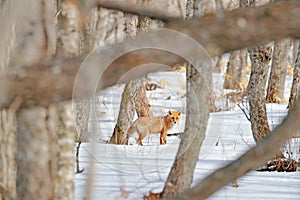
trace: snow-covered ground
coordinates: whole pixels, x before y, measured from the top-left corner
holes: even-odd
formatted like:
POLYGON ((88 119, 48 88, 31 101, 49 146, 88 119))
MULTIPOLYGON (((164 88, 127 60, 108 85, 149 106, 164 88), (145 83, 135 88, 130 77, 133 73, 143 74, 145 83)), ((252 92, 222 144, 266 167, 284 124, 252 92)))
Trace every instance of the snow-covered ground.
MULTIPOLYGON (((90 122, 90 129, 95 126, 96 142, 94 148, 89 144, 82 144, 80 151, 80 167, 85 169, 83 173, 75 175, 75 196, 77 200, 82 200, 86 195, 86 189, 89 173, 92 173, 93 180, 92 193, 93 199, 141 199, 145 193, 161 191, 175 157, 180 140, 177 136, 168 137, 166 145, 159 145, 159 135, 151 135, 144 139, 142 148, 136 144, 132 137, 129 146, 104 144, 97 142, 108 140, 113 130, 117 117, 121 94, 124 86, 115 86, 99 93, 96 106, 96 113, 97 119, 90 122), (92 172, 88 169, 92 161, 94 165, 92 172)), ((212 172, 234 160, 246 151, 255 145, 251 132, 250 124, 242 112, 236 106, 231 105, 231 111, 212 113, 210 116, 205 139, 200 152, 194 175, 193 185, 199 182, 212 172)), ((213 195, 209 199, 300 199, 300 171, 294 172, 263 172, 253 171, 237 180, 239 187, 235 188, 229 184, 213 195)), ((169 109, 183 111, 182 121, 169 132, 183 132, 186 112, 185 107, 185 78, 184 73, 174 72, 163 72, 165 73, 150 74, 148 78, 162 87, 153 91, 147 91, 153 115, 165 115, 169 109)), ((268 104, 269 123, 272 128, 276 127, 287 114, 286 105, 268 104)), ((214 88, 222 88, 222 80, 221 75, 214 74, 214 88)), ((300 149, 294 149, 293 158, 300 159, 300 149)))

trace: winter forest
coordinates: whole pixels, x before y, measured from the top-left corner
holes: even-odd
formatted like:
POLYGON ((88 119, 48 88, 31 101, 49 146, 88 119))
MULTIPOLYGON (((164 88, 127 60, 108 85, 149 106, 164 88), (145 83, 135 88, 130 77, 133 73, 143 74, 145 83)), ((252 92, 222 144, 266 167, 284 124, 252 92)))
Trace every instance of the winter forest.
POLYGON ((294 0, 92 0, 0 0, 0 200, 64 199, 68 200, 123 199, 300 199, 300 103, 298 99, 300 86, 300 1, 294 0))

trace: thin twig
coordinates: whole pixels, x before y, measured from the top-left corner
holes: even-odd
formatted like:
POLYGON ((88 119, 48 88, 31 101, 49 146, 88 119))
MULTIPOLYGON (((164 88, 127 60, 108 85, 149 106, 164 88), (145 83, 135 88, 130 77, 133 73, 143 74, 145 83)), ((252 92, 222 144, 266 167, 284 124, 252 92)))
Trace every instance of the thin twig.
POLYGON ((168 138, 170 136, 179 136, 181 139, 183 132, 179 132, 177 133, 171 133, 167 134, 168 138))
POLYGON ((250 118, 249 113, 247 113, 245 109, 242 107, 241 106, 239 102, 237 105, 241 110, 244 114, 248 121, 250 121, 250 118))
POLYGON ((76 174, 82 173, 84 170, 84 168, 80 170, 79 163, 79 151, 81 143, 82 142, 79 142, 77 147, 76 148, 76 165, 77 171, 76 169, 76 174))

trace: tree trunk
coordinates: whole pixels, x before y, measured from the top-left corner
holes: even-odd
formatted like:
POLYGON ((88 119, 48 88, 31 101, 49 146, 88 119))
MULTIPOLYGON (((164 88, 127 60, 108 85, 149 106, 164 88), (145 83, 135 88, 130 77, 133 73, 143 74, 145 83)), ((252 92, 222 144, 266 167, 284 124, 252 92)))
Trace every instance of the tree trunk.
POLYGON ((7 199, 16 198, 16 175, 17 171, 16 158, 16 147, 17 127, 15 114, 16 110, 20 104, 20 100, 18 97, 11 105, 8 109, 4 109, 0 111, 0 169, 0 199, 7 199))
POLYGON ((83 44, 85 29, 85 19, 80 9, 79 4, 76 0, 63 0, 59 6, 60 10, 59 11, 58 21, 57 42, 57 47, 56 56, 64 58, 70 58, 82 55, 83 49, 83 44))
POLYGON ((124 13, 119 11, 107 9, 101 7, 91 8, 87 19, 88 21, 87 25, 88 45, 89 52, 95 48, 99 50, 114 44, 118 43, 123 42, 126 36, 125 33, 125 20, 124 13))
POLYGON ((221 73, 222 71, 223 66, 222 65, 222 56, 219 56, 214 59, 215 62, 213 63, 215 63, 213 67, 213 73, 221 73))
MULTIPOLYGON (((150 109, 146 94, 143 78, 137 80, 133 80, 126 84, 122 96, 120 108, 117 122, 112 135, 110 139, 110 143, 117 144, 128 144, 129 135, 128 137, 127 132, 131 124, 136 110, 138 117, 150 117, 150 109)), ((126 26, 126 32, 128 37, 135 37, 138 27, 142 31, 146 31, 150 28, 152 20, 148 17, 138 17, 138 22, 137 24, 135 16, 127 15, 126 26)), ((144 4, 148 3, 152 0, 142 0, 143 5, 144 4)))
MULTIPOLYGON (((246 49, 242 49, 244 50, 240 50, 232 51, 230 54, 229 60, 227 64, 227 68, 226 70, 224 84, 223 88, 225 89, 240 90, 245 89, 244 85, 242 83, 245 76, 245 69, 247 65, 247 58, 248 54, 246 49)), ((219 10, 222 10, 224 13, 224 9, 229 10, 231 10, 239 8, 239 6, 238 1, 231 1, 226 3, 216 0, 216 4, 219 10)))
POLYGON ((299 45, 300 43, 299 39, 294 38, 292 44, 293 42, 293 51, 292 56, 291 63, 294 64, 297 58, 298 53, 299 49, 299 45))
POLYGON ((142 84, 142 79, 138 79, 136 80, 130 81, 130 83, 126 84, 122 96, 119 113, 116 125, 114 129, 114 131, 110 139, 110 143, 115 144, 128 144, 127 131, 131 124, 135 113, 136 108, 135 104, 136 100, 138 97, 138 93, 140 89, 143 85, 142 84))
POLYGON ((243 78, 246 75, 242 72, 244 72, 247 65, 247 52, 244 48, 244 50, 239 50, 231 52, 229 59, 225 76, 224 85, 224 89, 226 89, 239 90, 244 89, 242 82, 243 78))
POLYGON ((52 108, 48 109, 41 107, 37 107, 20 111, 17 117, 18 124, 17 149, 17 164, 18 168, 17 173, 17 195, 19 199, 54 199, 55 197, 54 193, 55 185, 55 176, 57 172, 56 163, 56 145, 57 137, 56 133, 57 129, 57 113, 52 108))
POLYGON ((274 49, 273 57, 270 75, 268 85, 267 92, 266 101, 272 103, 282 103, 284 100, 284 95, 285 83, 287 66, 289 65, 289 55, 288 57, 291 47, 291 39, 287 39, 277 42, 275 42, 274 49))
MULTIPOLYGON (((23 5, 17 12, 19 11, 18 16, 18 22, 15 27, 16 33, 16 41, 17 45, 12 62, 13 65, 20 66, 30 65, 34 63, 38 62, 42 60, 44 61, 50 58, 55 52, 56 31, 55 26, 55 21, 54 17, 56 12, 56 2, 47 0, 29 0, 24 3, 19 5, 23 5)), ((18 4, 14 6, 19 7, 18 4)))
POLYGON ((255 141, 258 142, 267 136, 270 132, 268 121, 267 119, 265 95, 265 90, 268 74, 269 67, 268 65, 272 55, 272 48, 268 46, 264 47, 254 48, 249 51, 251 63, 251 72, 250 79, 248 85, 248 98, 250 110, 250 117, 252 133, 255 141))
MULTIPOLYGON (((268 75, 269 67, 269 63, 272 57, 272 48, 269 46, 262 46, 260 47, 256 47, 248 50, 251 62, 251 72, 249 81, 247 89, 248 94, 247 95, 249 103, 250 111, 250 118, 252 134, 254 139, 256 143, 260 141, 267 136, 270 132, 267 116, 266 108, 265 91, 268 75)), ((255 7, 255 0, 240 0, 240 7, 255 7)))
MULTIPOLYGON (((201 77, 206 77, 209 81, 212 75, 209 71, 202 68, 201 75, 194 67, 189 64, 186 71, 187 91, 187 110, 186 117, 187 115, 184 134, 181 140, 178 151, 176 155, 175 160, 170 171, 163 190, 160 195, 164 199, 173 197, 189 189, 191 185, 196 164, 205 134, 208 117, 211 107, 211 92, 207 86, 205 80, 201 77)), ((193 9, 200 8, 200 2, 191 0, 188 0, 186 7, 186 19, 193 17, 195 13, 193 9), (195 6, 191 6, 192 3, 195 6)), ((198 15, 201 15, 201 12, 197 12, 198 15)), ((209 84, 208 87, 212 87, 209 84)))
POLYGON ((135 99, 135 104, 136 110, 135 108, 138 117, 150 117, 152 115, 150 111, 150 105, 146 95, 146 91, 144 81, 144 79, 141 79, 141 85, 139 85, 139 88, 137 92, 137 97, 135 99))
POLYGON ((215 13, 216 9, 216 2, 213 0, 194 0, 194 16, 197 17, 198 17, 202 16, 206 14, 215 13))
POLYGON ((64 117, 63 114, 67 112, 62 108, 64 107, 50 105, 48 108, 42 107, 38 107, 22 110, 18 113, 17 118, 18 125, 17 144, 17 195, 18 199, 74 199, 74 171, 73 173, 74 163, 73 147, 74 141, 74 133, 67 130, 66 126, 63 121, 64 117))
POLYGON ((16 23, 20 7, 20 5, 15 5, 16 3, 12 1, 1 1, 0 11, 1 15, 0 22, 0 27, 2 27, 0 42, 3 45, 0 45, 0 70, 2 70, 8 67, 12 60, 16 45, 16 23), (14 8, 14 12, 10 11, 14 8))
POLYGON ((293 77, 293 81, 291 90, 289 100, 288 108, 293 108, 295 103, 299 96, 300 82, 300 46, 298 43, 298 52, 297 57, 294 64, 293 77))
POLYGON ((210 91, 207 87, 206 82, 202 77, 206 77, 208 81, 211 75, 207 71, 201 74, 193 67, 189 66, 187 69, 187 112, 187 116, 184 134, 181 140, 179 148, 173 165, 169 174, 163 190, 161 194, 162 198, 170 198, 177 194, 181 193, 189 189, 191 185, 193 177, 195 165, 198 158, 201 146, 205 136, 206 127, 209 114, 210 110, 210 91), (199 113, 196 111, 200 111, 199 113))
MULTIPOLYGON (((57 160, 55 164, 57 168, 55 182, 55 199, 60 199, 73 200, 74 198, 74 138, 74 134, 76 131, 74 122, 74 118, 72 110, 72 105, 68 102, 63 102, 56 106, 58 114, 59 119, 58 124, 55 125, 58 127, 52 127, 57 129, 56 135, 57 133, 56 150, 57 160)), ((55 124, 55 120, 51 123, 55 124)), ((52 108, 50 106, 49 110, 52 108)), ((87 121, 84 122, 87 124, 87 121)), ((53 160, 55 161, 55 157, 53 160)))

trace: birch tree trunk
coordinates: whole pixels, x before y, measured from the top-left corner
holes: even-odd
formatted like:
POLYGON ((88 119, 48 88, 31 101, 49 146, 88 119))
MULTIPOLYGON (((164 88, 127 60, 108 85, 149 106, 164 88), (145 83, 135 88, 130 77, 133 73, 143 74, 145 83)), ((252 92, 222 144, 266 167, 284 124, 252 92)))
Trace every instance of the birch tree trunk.
POLYGON ((18 127, 17 142, 17 195, 18 199, 74 199, 74 171, 73 173, 74 163, 73 147, 74 141, 74 132, 70 131, 66 125, 65 116, 66 111, 63 105, 51 105, 47 108, 43 107, 37 107, 28 109, 24 109, 19 112, 17 116, 18 127))
MULTIPOLYGON (((248 54, 246 49, 242 49, 244 50, 238 50, 231 52, 230 53, 229 62, 228 60, 225 76, 224 84, 223 88, 226 89, 239 90, 244 89, 243 85, 241 84, 243 79, 245 75, 245 69, 247 65, 247 58, 248 54)), ((239 8, 239 4, 237 0, 233 0, 229 2, 225 2, 218 0, 216 0, 216 5, 218 12, 223 12, 227 10, 231 10, 239 8)))
POLYGON ((294 64, 293 77, 293 81, 291 90, 289 100, 288 108, 293 108, 295 103, 299 96, 300 82, 300 46, 298 43, 298 52, 297 57, 294 64))
MULTIPOLYGON (((115 126, 111 137, 109 142, 112 144, 128 144, 128 138, 126 133, 130 126, 134 117, 135 112, 136 108, 134 100, 136 99, 139 89, 143 81, 139 80, 133 80, 126 84, 123 92, 119 110, 117 122, 115 126)), ((127 37, 132 37, 136 36, 137 30, 138 20, 138 16, 127 14, 125 16, 125 33, 127 37)))
POLYGON ((281 41, 275 42, 274 46, 274 50, 271 69, 268 85, 267 92, 266 101, 272 103, 282 103, 284 100, 284 95, 285 83, 287 66, 289 65, 289 56, 288 56, 291 49, 291 39, 286 39, 281 41))
MULTIPOLYGON (((122 96, 117 122, 114 129, 113 133, 110 139, 110 143, 115 144, 128 144, 129 136, 126 134, 132 122, 134 117, 135 111, 137 112, 138 117, 150 117, 150 109, 148 101, 146 96, 146 92, 143 78, 139 79, 133 80, 126 84, 122 96)), ((127 15, 126 26, 127 37, 133 37, 136 35, 138 26, 141 31, 145 31, 149 29, 151 25, 151 18, 147 17, 139 17, 132 15, 127 15)), ((142 4, 143 3, 149 3, 149 0, 143 0, 142 4)))
POLYGON ((59 4, 58 19, 57 44, 56 57, 69 58, 76 57, 83 54, 83 45, 85 29, 85 18, 82 13, 80 9, 79 4, 76 0, 62 0, 60 6, 59 4))
MULTIPOLYGON (((56 39, 55 19, 54 19, 56 11, 56 2, 51 0, 52 1, 44 0, 27 0, 25 3, 21 4, 22 6, 19 11, 18 16, 18 22, 20 22, 16 24, 16 41, 17 45, 14 54, 12 65, 16 67, 31 65, 32 64, 40 61, 49 59, 55 53, 56 39)), ((18 7, 17 5, 14 6, 18 7)))
MULTIPOLYGON (((17 133, 16 123, 15 112, 17 108, 11 105, 8 109, 0 108, 0 200, 5 199, 9 199, 16 198, 16 175, 17 171, 16 158, 16 131, 17 133)), ((2 75, 8 68, 11 63, 15 49, 16 45, 16 25, 18 13, 20 6, 17 6, 16 1, 0 1, 0 27, 2 27, 1 35, 0 40, 0 79, 3 79, 2 75)), ((3 80, 0 84, 0 103, 7 98, 5 94, 7 87, 3 80)))
POLYGON ((58 120, 56 111, 52 108, 37 107, 35 108, 22 110, 17 116, 18 125, 17 146, 17 164, 18 168, 17 173, 17 193, 18 199, 54 199, 55 195, 54 191, 55 187, 55 176, 57 172, 56 163, 56 158, 57 124, 58 120))
MULTIPOLYGON (((135 106, 135 108, 138 117, 150 117, 151 115, 150 110, 150 106, 146 95, 146 91, 145 87, 144 78, 140 78, 142 79, 139 81, 137 81, 137 96, 134 98, 133 98, 135 106)), ((134 30, 145 31, 149 30, 149 28, 155 24, 152 24, 152 19, 148 17, 138 17, 138 26, 134 28, 136 29, 134 30)), ((140 0, 142 4, 147 5, 145 4, 150 4, 152 0, 140 0)), ((139 2, 138 0, 137 3, 139 2)))
MULTIPOLYGON (((18 111, 16 119, 14 114, 18 106, 15 104, 20 104, 28 100, 26 96, 22 96, 23 99, 16 98, 8 110, 4 109, 0 111, 0 138, 1 154, 4 155, 0 160, 1 170, 1 200, 3 190, 6 195, 4 199, 14 198, 19 199, 73 199, 73 150, 74 132, 66 133, 58 129, 62 127, 55 106, 41 107, 24 108, 25 104, 22 104, 24 110, 18 111), (5 151, 1 148, 5 147, 5 151)), ((13 72, 18 76, 20 72, 24 72, 25 66, 41 60, 46 60, 54 55, 56 46, 56 34, 55 23, 56 1, 47 1, 43 0, 35 1, 28 0, 23 4, 15 1, 7 2, 8 7, 3 9, 9 9, 1 13, 4 20, 8 17, 11 17, 5 25, 10 32, 12 37, 8 42, 6 53, 3 54, 10 59, 0 62, 4 64, 2 68, 8 71, 13 72), (11 14, 5 15, 6 12, 11 14)))
POLYGON ((0 169, 0 199, 7 199, 16 198, 16 176, 17 170, 16 159, 15 154, 16 156, 16 145, 17 129, 15 113, 20 103, 20 99, 16 100, 8 109, 4 109, 0 111, 0 169))
POLYGON ((125 20, 124 13, 119 11, 107 9, 99 7, 91 9, 87 18, 87 24, 88 50, 90 51, 96 48, 100 50, 105 47, 118 43, 123 42, 126 36, 125 31, 125 20))
MULTIPOLYGON (((16 23, 20 7, 21 6, 17 6, 15 1, 1 1, 0 12, 0 27, 2 27, 0 42, 2 44, 0 47, 0 70, 3 70, 8 67, 11 62, 16 45, 16 23)), ((0 103, 1 101, 1 96, 0 98, 0 103)))

